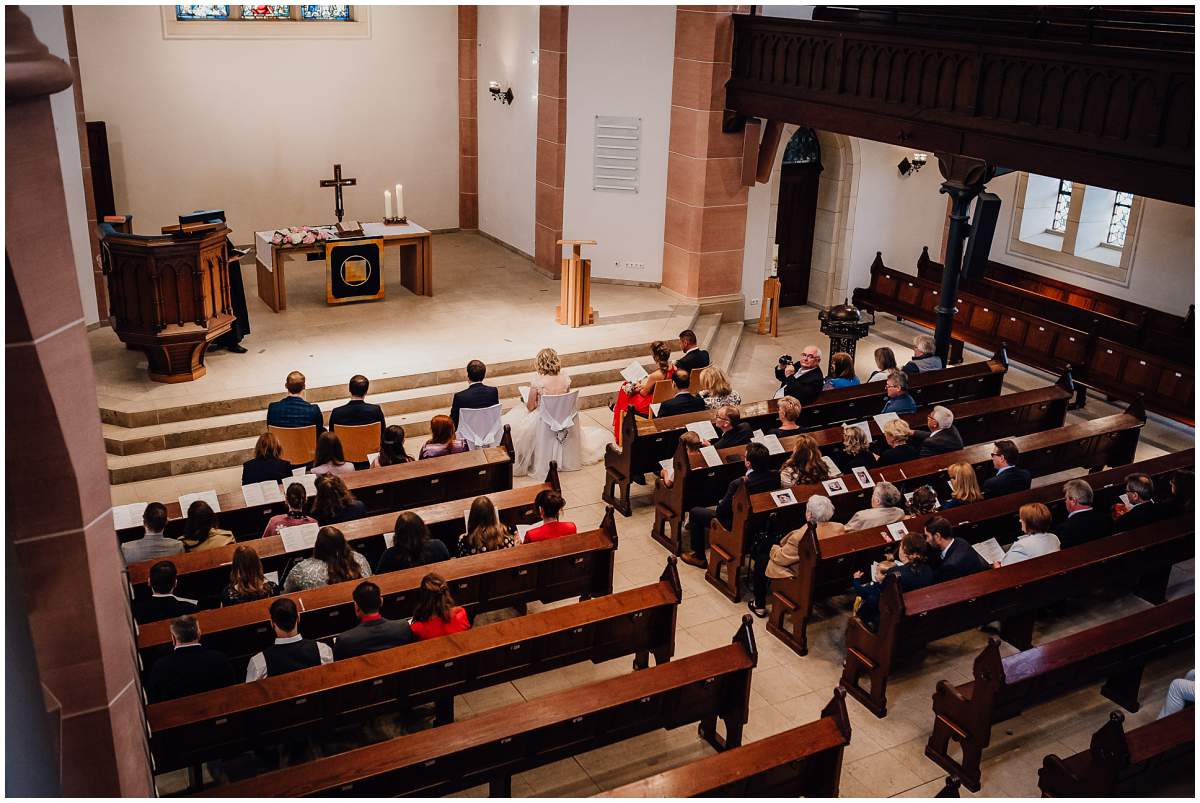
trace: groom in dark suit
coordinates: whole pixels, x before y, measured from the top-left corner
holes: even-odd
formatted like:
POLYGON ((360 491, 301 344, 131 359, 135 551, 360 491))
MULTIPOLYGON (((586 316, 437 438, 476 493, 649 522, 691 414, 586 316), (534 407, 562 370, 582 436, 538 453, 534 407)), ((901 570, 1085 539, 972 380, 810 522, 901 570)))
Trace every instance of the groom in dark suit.
POLYGON ((684 353, 675 363, 676 367, 691 372, 706 367, 710 364, 710 357, 707 351, 698 347, 696 335, 693 330, 687 329, 679 333, 680 346, 684 353))
POLYGON ((486 366, 481 360, 473 360, 468 363, 466 370, 469 385, 466 389, 458 392, 453 397, 450 415, 456 428, 459 426, 459 410, 464 409, 477 409, 490 407, 499 403, 498 389, 482 384, 486 374, 486 366))

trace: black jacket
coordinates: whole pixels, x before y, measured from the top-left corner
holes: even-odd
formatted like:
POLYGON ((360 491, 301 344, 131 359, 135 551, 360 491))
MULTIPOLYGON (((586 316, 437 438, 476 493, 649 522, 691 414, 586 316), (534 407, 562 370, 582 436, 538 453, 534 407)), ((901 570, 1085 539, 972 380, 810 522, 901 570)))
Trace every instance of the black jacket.
POLYGON ((1062 550, 1111 535, 1113 527, 1113 523, 1107 514, 1102 511, 1091 508, 1086 510, 1081 510, 1070 516, 1058 525, 1054 530, 1054 534, 1059 538, 1062 550))
POLYGON ((940 429, 931 434, 923 430, 915 430, 909 442, 919 447, 919 456, 924 457, 942 454, 963 449, 963 440, 958 430, 953 425, 946 429, 940 429))
POLYGON ((244 485, 271 480, 285 481, 292 476, 292 467, 288 461, 278 458, 263 457, 265 458, 253 458, 243 464, 241 484, 244 485))
POLYGON ((324 520, 319 519, 320 526, 327 526, 352 521, 366 516, 369 512, 364 502, 356 499, 344 508, 337 514, 324 520))
POLYGON ((352 399, 345 404, 336 408, 331 411, 329 420, 331 432, 338 426, 355 426, 366 425, 378 422, 380 426, 381 438, 383 430, 387 426, 384 414, 380 406, 357 399, 352 399))
POLYGON ((697 369, 707 367, 710 363, 710 357, 708 351, 697 348, 680 357, 675 363, 676 367, 690 372, 697 369))
POLYGON ((416 639, 407 621, 382 619, 364 622, 338 636, 332 648, 335 660, 353 657, 411 643, 416 639))
POLYGON ((942 558, 934 573, 934 582, 941 582, 966 576, 990 568, 984 560, 965 539, 955 537, 944 558, 942 558))
POLYGON ((464 409, 478 409, 490 407, 499 403, 498 390, 494 387, 488 386, 481 383, 475 383, 470 385, 465 389, 454 394, 450 414, 456 428, 459 424, 459 410, 464 409))
MULTIPOLYGON (((870 578, 852 579, 853 590, 862 598, 862 603, 856 613, 857 617, 875 630, 878 618, 878 604, 883 585, 879 583, 870 582, 870 578)), ((925 561, 894 566, 886 573, 896 575, 900 584, 901 591, 905 592, 926 587, 934 583, 934 571, 925 561)))
POLYGON ((1113 533, 1124 532, 1162 520, 1164 511, 1170 513, 1168 506, 1150 502, 1143 502, 1130 509, 1123 515, 1117 518, 1113 526, 1113 533))
POLYGON ((196 604, 179 599, 173 596, 152 596, 136 599, 132 605, 135 621, 141 624, 169 619, 186 614, 195 613, 198 609, 196 604))
POLYGON ((381 556, 375 569, 375 573, 379 574, 411 568, 415 565, 424 565, 450 560, 450 552, 446 544, 437 538, 431 538, 423 547, 418 563, 412 565, 406 560, 402 560, 396 547, 388 547, 381 556))
POLYGON ((803 404, 807 404, 815 400, 823 388, 824 384, 824 376, 821 368, 815 368, 802 374, 798 371, 790 377, 785 377, 782 367, 777 366, 774 374, 784 387, 785 395, 792 396, 803 404))
POLYGON ((711 445, 718 449, 727 448, 747 444, 753 439, 753 431, 746 422, 739 422, 739 424, 723 434, 720 435, 717 441, 714 441, 711 445))
POLYGON ((917 459, 920 455, 917 447, 910 443, 906 443, 898 446, 886 449, 879 457, 876 466, 881 467, 909 461, 917 459))
POLYGON ((661 403, 657 418, 701 411, 707 409, 704 400, 691 393, 681 393, 661 403))
POLYGON ((1018 466, 1014 466, 985 481, 981 489, 985 498, 988 499, 1007 494, 1028 490, 1031 486, 1031 475, 1029 471, 1018 466))
POLYGON ((854 468, 861 467, 869 469, 875 468, 878 464, 878 459, 873 453, 868 450, 864 450, 856 455, 850 455, 840 449, 830 456, 843 474, 850 473, 854 468))
POLYGON ((174 699, 232 685, 237 681, 230 660, 225 654, 201 645, 177 648, 157 661, 151 669, 146 685, 147 695, 151 703, 174 699))
POLYGON ((773 490, 778 490, 781 485, 780 473, 777 469, 769 471, 752 471, 730 482, 726 492, 716 508, 716 517, 726 529, 730 529, 732 525, 732 506, 734 497, 738 489, 742 484, 746 485, 751 495, 773 490))

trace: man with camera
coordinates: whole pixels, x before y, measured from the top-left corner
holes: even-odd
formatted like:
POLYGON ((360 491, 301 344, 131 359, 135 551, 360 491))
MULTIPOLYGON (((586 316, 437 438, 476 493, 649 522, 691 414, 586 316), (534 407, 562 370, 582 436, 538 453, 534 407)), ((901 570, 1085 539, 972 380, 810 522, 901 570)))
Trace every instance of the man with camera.
POLYGON ((804 348, 797 363, 794 363, 790 355, 782 355, 775 370, 775 375, 782 385, 782 395, 794 397, 803 404, 807 404, 815 400, 823 388, 824 378, 821 366, 822 353, 816 345, 809 345, 804 348))

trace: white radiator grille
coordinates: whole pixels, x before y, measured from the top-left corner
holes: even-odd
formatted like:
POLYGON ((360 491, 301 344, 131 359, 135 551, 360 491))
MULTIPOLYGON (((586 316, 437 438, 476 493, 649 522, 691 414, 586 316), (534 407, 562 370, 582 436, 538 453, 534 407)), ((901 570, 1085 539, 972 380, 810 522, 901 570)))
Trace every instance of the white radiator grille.
POLYGON ((639 189, 641 118, 596 116, 594 136, 593 191, 631 192, 637 193, 639 189))

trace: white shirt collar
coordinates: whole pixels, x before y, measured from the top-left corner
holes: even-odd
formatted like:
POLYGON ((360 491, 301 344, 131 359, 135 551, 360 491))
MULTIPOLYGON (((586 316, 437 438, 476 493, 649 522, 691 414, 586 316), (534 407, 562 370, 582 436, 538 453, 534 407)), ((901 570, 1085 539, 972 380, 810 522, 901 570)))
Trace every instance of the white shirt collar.
POLYGON ((941 558, 944 559, 949 550, 953 545, 953 539, 947 546, 941 550, 940 555, 941 558))
POLYGON ((188 647, 197 647, 202 646, 200 642, 195 642, 184 644, 176 645, 174 649, 176 650, 188 647))
POLYGON ((1083 507, 1069 513, 1068 515, 1068 519, 1073 516, 1077 514, 1082 512, 1086 512, 1092 510, 1092 507, 1083 507))
POLYGON ((684 350, 683 354, 686 355, 698 349, 698 345, 696 345, 692 347, 684 350))
POLYGON ((295 635, 295 636, 283 638, 277 637, 274 641, 274 645, 282 645, 300 642, 304 637, 300 634, 295 635))
POLYGON ((997 472, 997 476, 1003 472, 1004 471, 1013 468, 1013 466, 1009 465, 998 469, 997 472))

